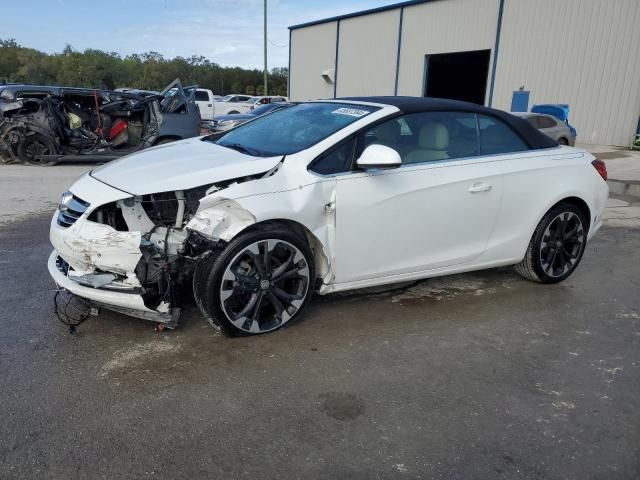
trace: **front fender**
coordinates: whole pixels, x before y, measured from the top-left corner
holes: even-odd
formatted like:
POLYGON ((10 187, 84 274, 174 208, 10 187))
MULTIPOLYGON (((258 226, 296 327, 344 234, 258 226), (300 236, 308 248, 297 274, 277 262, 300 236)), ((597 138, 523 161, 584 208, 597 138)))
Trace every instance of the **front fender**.
POLYGON ((233 200, 225 198, 220 198, 208 205, 205 204, 188 223, 186 227, 190 230, 197 232, 211 240, 222 240, 228 242, 239 233, 251 225, 256 224, 256 217, 237 202, 233 200))

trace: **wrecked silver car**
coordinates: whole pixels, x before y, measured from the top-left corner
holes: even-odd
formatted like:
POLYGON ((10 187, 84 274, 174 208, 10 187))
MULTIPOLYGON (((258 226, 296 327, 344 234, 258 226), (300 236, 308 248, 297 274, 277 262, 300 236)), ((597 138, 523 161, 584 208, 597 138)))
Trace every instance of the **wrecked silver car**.
POLYGON ((75 88, 25 85, 11 85, 0 87, 0 158, 3 163, 20 162, 35 165, 52 165, 62 160, 107 161, 151 146, 196 136, 200 134, 200 118, 194 99, 195 87, 182 87, 180 80, 175 80, 161 94, 131 93, 75 88))

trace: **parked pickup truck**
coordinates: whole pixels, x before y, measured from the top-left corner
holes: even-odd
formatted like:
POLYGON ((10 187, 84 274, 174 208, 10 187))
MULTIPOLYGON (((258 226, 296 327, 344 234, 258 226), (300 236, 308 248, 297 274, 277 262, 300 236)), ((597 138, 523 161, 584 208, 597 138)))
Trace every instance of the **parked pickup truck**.
POLYGON ((195 102, 200 112, 201 118, 203 121, 212 120, 215 115, 215 97, 212 91, 208 89, 198 88, 195 92, 195 102))

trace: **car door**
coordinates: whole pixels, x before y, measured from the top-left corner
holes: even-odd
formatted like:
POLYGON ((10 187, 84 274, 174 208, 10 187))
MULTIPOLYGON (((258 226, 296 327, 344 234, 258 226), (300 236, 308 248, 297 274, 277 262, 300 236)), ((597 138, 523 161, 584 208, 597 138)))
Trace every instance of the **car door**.
POLYGON ((355 158, 371 143, 382 144, 399 151, 403 166, 389 170, 354 171, 337 176, 336 199, 336 230, 334 268, 336 283, 354 282, 377 278, 398 276, 468 263, 479 257, 484 252, 501 204, 502 178, 499 165, 489 157, 481 157, 477 120, 475 114, 456 112, 426 112, 406 115, 392 119, 365 132, 356 140, 355 158))
POLYGON ((195 100, 195 95, 196 87, 183 87, 179 79, 175 79, 159 94, 163 97, 160 107, 162 117, 159 126, 159 137, 188 138, 196 136, 200 134, 200 115, 195 100))

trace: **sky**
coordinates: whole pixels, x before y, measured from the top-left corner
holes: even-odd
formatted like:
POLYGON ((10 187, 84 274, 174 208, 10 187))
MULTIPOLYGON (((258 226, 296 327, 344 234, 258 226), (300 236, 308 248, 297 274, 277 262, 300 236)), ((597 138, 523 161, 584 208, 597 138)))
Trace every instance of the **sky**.
MULTIPOLYGON (((221 65, 261 69, 263 64, 263 0, 110 0, 106 2, 87 0, 24 0, 7 2, 2 8, 0 19, 0 39, 15 38, 21 45, 50 53, 59 52, 69 43, 77 50, 92 48, 125 55, 150 51, 156 51, 167 57, 201 55, 221 65)), ((360 0, 268 0, 268 68, 288 66, 288 26, 338 15, 395 3, 400 1, 360 0)))

